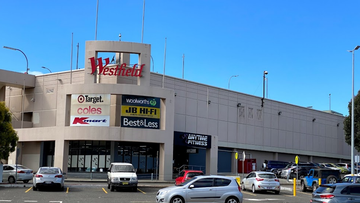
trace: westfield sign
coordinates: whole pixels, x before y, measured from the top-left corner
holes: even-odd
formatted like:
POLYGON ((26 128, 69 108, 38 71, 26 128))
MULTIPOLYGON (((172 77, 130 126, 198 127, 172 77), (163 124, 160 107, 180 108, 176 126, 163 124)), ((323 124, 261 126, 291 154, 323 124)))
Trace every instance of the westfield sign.
POLYGON ((146 64, 142 64, 139 69, 138 67, 137 69, 138 64, 134 64, 134 66, 129 68, 126 67, 126 63, 123 63, 123 64, 110 67, 107 67, 109 63, 109 58, 105 58, 105 65, 103 65, 103 62, 101 57, 97 59, 98 65, 97 65, 96 64, 95 57, 91 57, 93 58, 88 58, 90 59, 92 71, 91 74, 95 74, 96 72, 97 66, 99 67, 99 70, 98 75, 121 76, 137 77, 141 77, 143 75, 141 75, 143 68, 146 64))

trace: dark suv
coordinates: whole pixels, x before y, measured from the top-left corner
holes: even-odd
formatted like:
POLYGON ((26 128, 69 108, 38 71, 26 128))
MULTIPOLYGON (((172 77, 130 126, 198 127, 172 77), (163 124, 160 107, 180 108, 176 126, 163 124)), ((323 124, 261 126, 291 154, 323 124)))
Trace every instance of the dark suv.
POLYGON ((303 192, 307 191, 309 189, 313 191, 314 191, 320 186, 318 185, 329 184, 333 184, 339 182, 341 178, 339 170, 336 170, 324 168, 320 168, 318 169, 310 169, 308 175, 301 179, 301 187, 303 192), (319 184, 319 180, 321 181, 319 184))
POLYGON ((299 163, 298 166, 292 169, 291 168, 291 173, 290 177, 293 178, 299 177, 297 178, 300 180, 306 176, 309 173, 310 169, 317 169, 321 168, 317 165, 313 163, 299 163))
POLYGON ((275 173, 276 170, 279 169, 285 168, 289 163, 290 162, 281 161, 269 160, 267 164, 265 169, 263 170, 273 172, 275 173))

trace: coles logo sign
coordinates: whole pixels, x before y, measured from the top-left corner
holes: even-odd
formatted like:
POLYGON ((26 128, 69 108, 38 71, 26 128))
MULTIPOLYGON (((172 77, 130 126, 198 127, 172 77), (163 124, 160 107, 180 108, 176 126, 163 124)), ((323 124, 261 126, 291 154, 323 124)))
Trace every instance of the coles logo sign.
POLYGON ((110 114, 110 94, 73 94, 71 98, 71 115, 70 126, 109 126, 110 114))

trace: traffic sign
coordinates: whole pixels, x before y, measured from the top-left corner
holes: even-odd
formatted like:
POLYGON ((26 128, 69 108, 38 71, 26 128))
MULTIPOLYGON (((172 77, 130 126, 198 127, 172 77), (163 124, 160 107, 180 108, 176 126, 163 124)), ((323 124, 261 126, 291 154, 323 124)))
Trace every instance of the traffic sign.
POLYGON ((246 156, 245 151, 243 151, 242 156, 243 161, 245 161, 246 156))
POLYGON ((239 159, 238 158, 238 152, 236 152, 235 155, 235 160, 239 159))
POLYGON ((297 155, 295 158, 295 164, 298 164, 299 158, 297 155))

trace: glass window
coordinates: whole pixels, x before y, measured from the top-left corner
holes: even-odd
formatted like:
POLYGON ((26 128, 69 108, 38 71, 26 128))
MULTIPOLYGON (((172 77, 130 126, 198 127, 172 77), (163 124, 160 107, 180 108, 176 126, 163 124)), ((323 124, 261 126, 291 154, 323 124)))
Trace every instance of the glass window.
POLYGON ((335 189, 335 186, 320 186, 316 191, 316 193, 333 193, 335 189))
POLYGON ((265 178, 274 179, 277 177, 273 174, 261 174, 257 175, 261 178, 265 178))
POLYGON ((203 175, 203 173, 201 172, 190 172, 188 173, 187 174, 188 179, 189 178, 193 178, 194 176, 203 175))
POLYGON ((194 188, 207 187, 212 187, 213 185, 213 178, 204 178, 202 179, 201 179, 193 183, 194 187, 194 188))
POLYGON ((360 195, 360 186, 357 186, 353 185, 355 186, 350 186, 349 189, 349 193, 352 195, 360 195))
POLYGON ((181 171, 179 175, 179 177, 183 177, 185 172, 183 171, 181 171))
POLYGON ((231 182, 231 180, 227 179, 219 178, 215 178, 214 182, 214 186, 228 186, 231 182))

